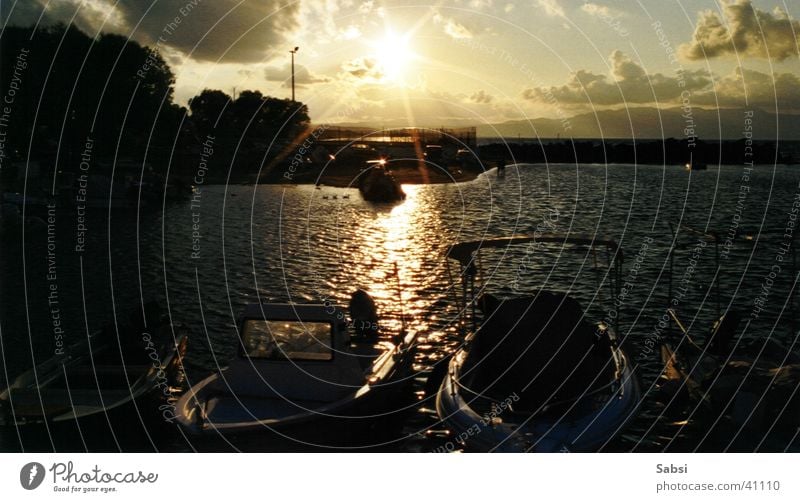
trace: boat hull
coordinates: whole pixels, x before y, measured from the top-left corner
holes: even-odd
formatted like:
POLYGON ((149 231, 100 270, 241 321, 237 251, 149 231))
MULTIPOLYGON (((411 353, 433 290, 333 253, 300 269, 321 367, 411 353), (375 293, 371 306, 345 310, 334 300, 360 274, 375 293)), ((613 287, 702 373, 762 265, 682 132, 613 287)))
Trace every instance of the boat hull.
POLYGON ((469 399, 460 391, 457 381, 464 360, 462 348, 461 357, 457 354, 450 363, 449 374, 445 377, 437 395, 436 406, 437 412, 444 425, 451 430, 457 442, 465 446, 467 451, 490 452, 582 452, 595 451, 614 437, 634 414, 639 401, 640 392, 639 385, 623 351, 618 348, 615 359, 619 376, 619 384, 599 410, 582 412, 578 409, 562 414, 554 414, 531 417, 518 415, 509 416, 499 413, 493 413, 487 417, 474 410, 469 399))
POLYGON ((211 428, 188 430, 186 437, 187 446, 196 451, 217 452, 237 451, 246 452, 350 451, 394 451, 399 440, 399 432, 406 417, 409 406, 398 406, 404 393, 399 390, 379 399, 367 399, 336 410, 341 416, 329 416, 313 413, 291 421, 274 423, 256 422, 233 428, 211 428))
POLYGON ((659 380, 659 389, 666 413, 672 420, 683 422, 702 431, 702 441, 687 447, 693 451, 718 452, 722 443, 728 452, 800 452, 800 438, 797 433, 797 418, 800 411, 800 398, 796 392, 800 369, 800 357, 786 346, 775 339, 740 341, 736 350, 730 349, 720 354, 710 352, 686 342, 664 343, 660 349, 664 369, 659 380))
MULTIPOLYGON (((177 421, 186 434, 187 445, 193 450, 204 451, 286 452, 295 451, 393 451, 400 440, 399 432, 407 415, 414 408, 411 372, 415 350, 412 346, 394 361, 394 367, 382 382, 373 386, 368 385, 338 401, 312 409, 302 410, 283 419, 259 418, 254 416, 248 421, 230 423, 198 422, 199 406, 208 402, 219 375, 213 375, 196 385, 177 402, 177 421)), ((258 398, 232 397, 249 409, 256 410, 258 398), (248 405, 255 402, 251 409, 248 405)))
POLYGON ((165 403, 159 391, 152 391, 140 397, 104 411, 69 420, 27 423, 16 426, 12 424, 0 428, 0 451, 49 452, 151 452, 160 450, 158 446, 169 442, 177 436, 178 430, 174 422, 174 414, 170 405, 165 403))
MULTIPOLYGON (((175 341, 165 345, 147 373, 131 383, 125 398, 119 399, 119 388, 87 389, 96 396, 105 396, 105 406, 83 407, 68 406, 60 411, 42 415, 27 411, 25 415, 14 413, 13 407, 15 390, 9 389, 2 394, 3 415, 0 424, 0 451, 63 451, 74 452, 89 451, 93 452, 118 451, 158 451, 157 445, 162 444, 177 432, 174 402, 183 380, 182 358, 186 350, 188 337, 183 328, 176 330, 175 341)), ((46 361, 27 373, 37 371, 41 376, 47 372, 43 369, 59 368, 62 363, 54 359, 46 361)), ((34 395, 45 395, 46 390, 37 391, 33 388, 34 395)), ((102 382, 103 377, 99 372, 95 378, 102 382)), ((78 349, 89 346, 84 343, 78 349)), ((68 365, 61 371, 68 371, 68 365)), ((19 378, 27 378, 26 373, 19 378)))

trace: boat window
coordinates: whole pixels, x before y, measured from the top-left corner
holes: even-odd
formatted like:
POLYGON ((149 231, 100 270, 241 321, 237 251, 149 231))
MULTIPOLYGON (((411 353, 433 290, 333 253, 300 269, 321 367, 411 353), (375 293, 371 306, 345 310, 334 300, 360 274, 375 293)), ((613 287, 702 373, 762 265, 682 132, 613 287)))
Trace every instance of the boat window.
POLYGON ((250 319, 245 321, 243 332, 243 339, 244 349, 248 357, 253 358, 273 360, 284 360, 329 361, 333 359, 332 332, 332 325, 328 322, 306 322, 250 319))

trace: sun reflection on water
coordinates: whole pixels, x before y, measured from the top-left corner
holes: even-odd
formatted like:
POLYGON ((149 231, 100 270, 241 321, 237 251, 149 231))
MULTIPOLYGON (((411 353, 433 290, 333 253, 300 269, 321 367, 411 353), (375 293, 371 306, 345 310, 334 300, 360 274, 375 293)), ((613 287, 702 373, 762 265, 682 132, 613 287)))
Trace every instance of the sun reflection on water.
MULTIPOLYGON (((407 185, 402 187, 408 196, 404 202, 393 207, 387 212, 379 212, 373 223, 372 233, 364 252, 374 257, 380 257, 380 262, 369 270, 370 283, 369 291, 380 304, 387 304, 402 301, 407 324, 415 323, 408 314, 423 307, 422 303, 409 295, 406 290, 417 285, 422 267, 422 258, 418 250, 414 249, 414 239, 420 232, 417 223, 419 219, 419 185, 407 185)), ((400 318, 386 319, 386 327, 393 331, 400 328, 400 318)))
POLYGON ((442 297, 441 286, 445 272, 441 257, 452 236, 442 210, 440 196, 429 186, 404 184, 403 189, 407 195, 404 201, 395 205, 377 205, 363 201, 357 191, 332 187, 317 189, 300 187, 296 190, 308 203, 304 217, 298 218, 297 213, 284 212, 282 222, 282 266, 291 298, 301 301, 333 301, 340 305, 347 305, 351 293, 359 288, 368 292, 377 303, 382 324, 387 333, 399 331, 404 318, 408 329, 424 331, 438 321, 431 313, 431 299, 442 297))

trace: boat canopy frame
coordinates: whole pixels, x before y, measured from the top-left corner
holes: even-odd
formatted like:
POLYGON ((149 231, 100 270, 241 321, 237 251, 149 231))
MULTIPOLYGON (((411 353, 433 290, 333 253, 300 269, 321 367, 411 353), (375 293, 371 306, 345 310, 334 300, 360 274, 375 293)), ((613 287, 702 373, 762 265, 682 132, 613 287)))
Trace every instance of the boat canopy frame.
MULTIPOLYGON (((686 250, 690 247, 685 241, 686 235, 692 235, 698 239, 714 245, 714 274, 712 282, 716 314, 717 319, 723 317, 722 297, 720 279, 723 272, 721 262, 721 244, 730 247, 741 242, 755 247, 760 239, 759 232, 751 232, 738 230, 734 236, 727 239, 718 231, 711 229, 698 229, 683 223, 675 223, 670 222, 669 227, 672 239, 668 252, 669 269, 668 274, 668 302, 667 311, 670 316, 681 332, 685 336, 688 332, 681 324, 677 311, 669 305, 673 296, 675 259, 677 252, 686 250)), ((798 333, 797 320, 796 288, 791 286, 788 298, 790 333, 798 333)), ((790 264, 791 276, 798 280, 797 249, 795 235, 793 234, 790 243, 791 262, 790 264)), ((731 304, 730 300, 725 307, 725 315, 729 311, 731 304)), ((691 344, 695 342, 690 339, 691 344)))
MULTIPOLYGON (((597 268, 598 253, 604 257, 607 265, 605 274, 599 281, 599 285, 607 280, 612 300, 618 297, 622 280, 623 250, 615 240, 587 234, 545 233, 533 233, 461 242, 450 247, 446 254, 446 266, 448 277, 455 299, 455 303, 459 311, 459 327, 463 330, 470 323, 472 330, 477 329, 477 308, 478 300, 485 290, 487 285, 483 272, 483 263, 481 251, 485 249, 497 249, 526 244, 560 246, 561 250, 569 249, 577 251, 584 250, 592 254, 593 268, 597 268), (456 290, 456 283, 450 261, 456 262, 461 284, 460 298, 456 290)), ((608 319, 615 330, 619 331, 621 313, 616 309, 615 320, 608 319)))

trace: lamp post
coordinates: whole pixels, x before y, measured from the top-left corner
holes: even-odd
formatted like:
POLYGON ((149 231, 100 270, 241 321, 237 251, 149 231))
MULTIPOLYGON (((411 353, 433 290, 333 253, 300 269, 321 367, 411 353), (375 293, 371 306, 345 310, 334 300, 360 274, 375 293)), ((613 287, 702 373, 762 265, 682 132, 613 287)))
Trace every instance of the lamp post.
POLYGON ((294 61, 294 57, 295 53, 299 50, 299 47, 294 47, 294 49, 289 51, 291 54, 291 77, 292 97, 292 101, 295 102, 295 76, 294 61))

